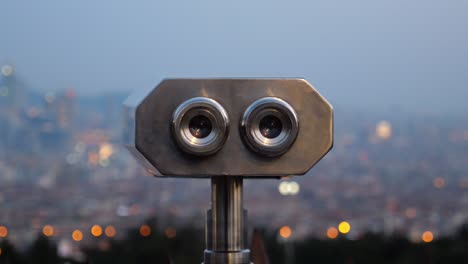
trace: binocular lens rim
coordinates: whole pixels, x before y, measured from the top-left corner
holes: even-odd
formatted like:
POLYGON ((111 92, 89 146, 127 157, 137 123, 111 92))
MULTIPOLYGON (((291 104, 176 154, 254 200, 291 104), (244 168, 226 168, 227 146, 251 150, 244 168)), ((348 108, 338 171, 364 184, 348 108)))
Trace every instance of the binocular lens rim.
POLYGON ((252 103, 245 111, 242 117, 240 126, 242 138, 247 146, 253 151, 263 156, 272 157, 279 156, 287 152, 296 140, 299 129, 299 121, 294 108, 285 101, 276 97, 264 97, 252 103), (280 134, 276 137, 272 138, 265 137, 261 132, 259 124, 264 117, 271 116, 269 115, 277 117, 281 121, 282 127, 280 134))
POLYGON ((199 156, 206 156, 211 155, 219 151, 223 146, 227 138, 229 130, 229 118, 227 113, 220 103, 210 98, 202 97, 196 97, 185 101, 177 107, 173 114, 172 123, 172 135, 180 149, 189 154, 199 156), (197 116, 203 116, 209 119, 212 128, 210 134, 208 136, 201 138, 195 137, 190 131, 190 120, 197 116))

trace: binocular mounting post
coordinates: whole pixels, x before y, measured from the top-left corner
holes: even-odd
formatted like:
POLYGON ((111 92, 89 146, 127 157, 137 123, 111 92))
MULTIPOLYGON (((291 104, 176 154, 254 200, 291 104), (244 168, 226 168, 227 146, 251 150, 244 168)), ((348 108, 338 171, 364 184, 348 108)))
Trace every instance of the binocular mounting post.
POLYGON ((243 207, 243 178, 238 176, 216 176, 211 178, 211 209, 207 210, 205 231, 206 235, 206 248, 204 252, 204 260, 203 264, 251 264, 250 259, 250 250, 246 248, 247 232, 247 212, 243 207))

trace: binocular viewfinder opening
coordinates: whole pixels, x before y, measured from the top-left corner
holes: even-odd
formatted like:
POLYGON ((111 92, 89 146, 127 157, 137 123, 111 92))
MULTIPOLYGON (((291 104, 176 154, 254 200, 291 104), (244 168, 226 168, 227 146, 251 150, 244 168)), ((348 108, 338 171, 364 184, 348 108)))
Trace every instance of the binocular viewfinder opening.
POLYGON ((173 115, 172 126, 172 134, 179 147, 186 153, 198 156, 205 156, 213 154, 221 149, 228 135, 229 129, 229 118, 226 111, 219 103, 212 99, 204 97, 195 97, 183 102, 175 111, 173 115))
POLYGON ((287 152, 294 142, 297 136, 299 128, 299 123, 297 115, 293 108, 285 101, 276 97, 265 97, 256 101, 249 106, 244 113, 241 122, 241 132, 244 141, 251 150, 261 155, 269 157, 279 156, 287 152))

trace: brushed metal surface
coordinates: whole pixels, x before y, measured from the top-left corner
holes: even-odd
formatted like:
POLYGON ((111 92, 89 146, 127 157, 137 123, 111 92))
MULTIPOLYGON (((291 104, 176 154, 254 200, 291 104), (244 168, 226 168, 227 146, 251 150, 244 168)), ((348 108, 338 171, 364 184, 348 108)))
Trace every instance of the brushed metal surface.
POLYGON ((211 209, 207 211, 206 232, 206 249, 204 255, 204 264, 250 264, 250 251, 247 247, 246 239, 246 221, 247 213, 243 206, 243 177, 233 177, 225 176, 223 177, 211 177, 211 184, 212 202, 211 209))
POLYGON ((129 148, 137 150, 156 170, 155 176, 182 177, 204 177, 233 175, 251 177, 278 177, 290 175, 303 175, 313 167, 331 148, 333 144, 333 110, 331 106, 308 82, 302 79, 165 79, 159 85, 143 98, 132 98, 135 109, 135 133, 134 142, 130 142, 129 148), (230 119, 229 135, 222 149, 215 154, 207 157, 196 157, 182 152, 172 138, 170 126, 174 110, 183 102, 194 97, 206 97, 214 99, 224 107, 230 119), (248 148, 241 139, 239 124, 244 112, 250 104, 263 97, 278 97, 290 104, 296 112, 300 123, 300 127, 296 140, 289 150, 281 156, 273 158, 262 157, 248 148))
POLYGON ((214 252, 209 250, 205 250, 204 255, 204 262, 201 264, 253 264, 250 260, 250 250, 245 250, 237 252, 214 252))
POLYGON ((243 201, 243 182, 242 177, 212 177, 212 209, 211 213, 212 225, 211 249, 217 251, 237 251, 245 249, 244 226, 243 201))

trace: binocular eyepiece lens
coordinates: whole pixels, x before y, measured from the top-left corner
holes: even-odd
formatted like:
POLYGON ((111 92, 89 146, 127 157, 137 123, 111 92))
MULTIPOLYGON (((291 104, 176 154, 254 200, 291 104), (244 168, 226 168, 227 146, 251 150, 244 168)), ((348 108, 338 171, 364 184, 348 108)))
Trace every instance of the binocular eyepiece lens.
MULTIPOLYGON (((240 126, 242 139, 247 146, 253 151, 263 156, 272 157, 281 155, 288 151, 293 144, 297 136, 299 128, 299 123, 296 112, 288 103, 281 99, 274 97, 265 97, 254 102, 247 108, 243 115, 240 126)), ((195 97, 184 102, 173 112, 172 131, 173 137, 181 150, 189 154, 200 156, 212 155, 221 149, 227 138, 229 130, 229 119, 226 111, 219 103, 212 99, 204 97, 195 97)))
POLYGON ((281 120, 278 118, 272 115, 268 115, 260 120, 259 127, 260 133, 265 137, 271 139, 278 137, 282 131, 283 126, 281 120))
POLYGON ((205 138, 212 132, 212 125, 210 119, 205 116, 201 115, 200 115, 193 117, 189 122, 189 129, 191 134, 195 137, 200 139, 205 138))
POLYGON ((241 121, 241 134, 246 145, 253 151, 261 155, 269 157, 279 156, 287 152, 294 143, 298 133, 299 127, 299 121, 295 110, 286 102, 280 98, 272 97, 266 97, 258 100, 251 104, 246 110, 241 121))
POLYGON ((224 144, 228 134, 229 120, 227 113, 223 107, 219 103, 212 99, 203 97, 195 97, 184 102, 176 108, 173 114, 172 127, 172 131, 173 137, 181 150, 189 154, 200 156, 212 155, 221 149, 224 144))

